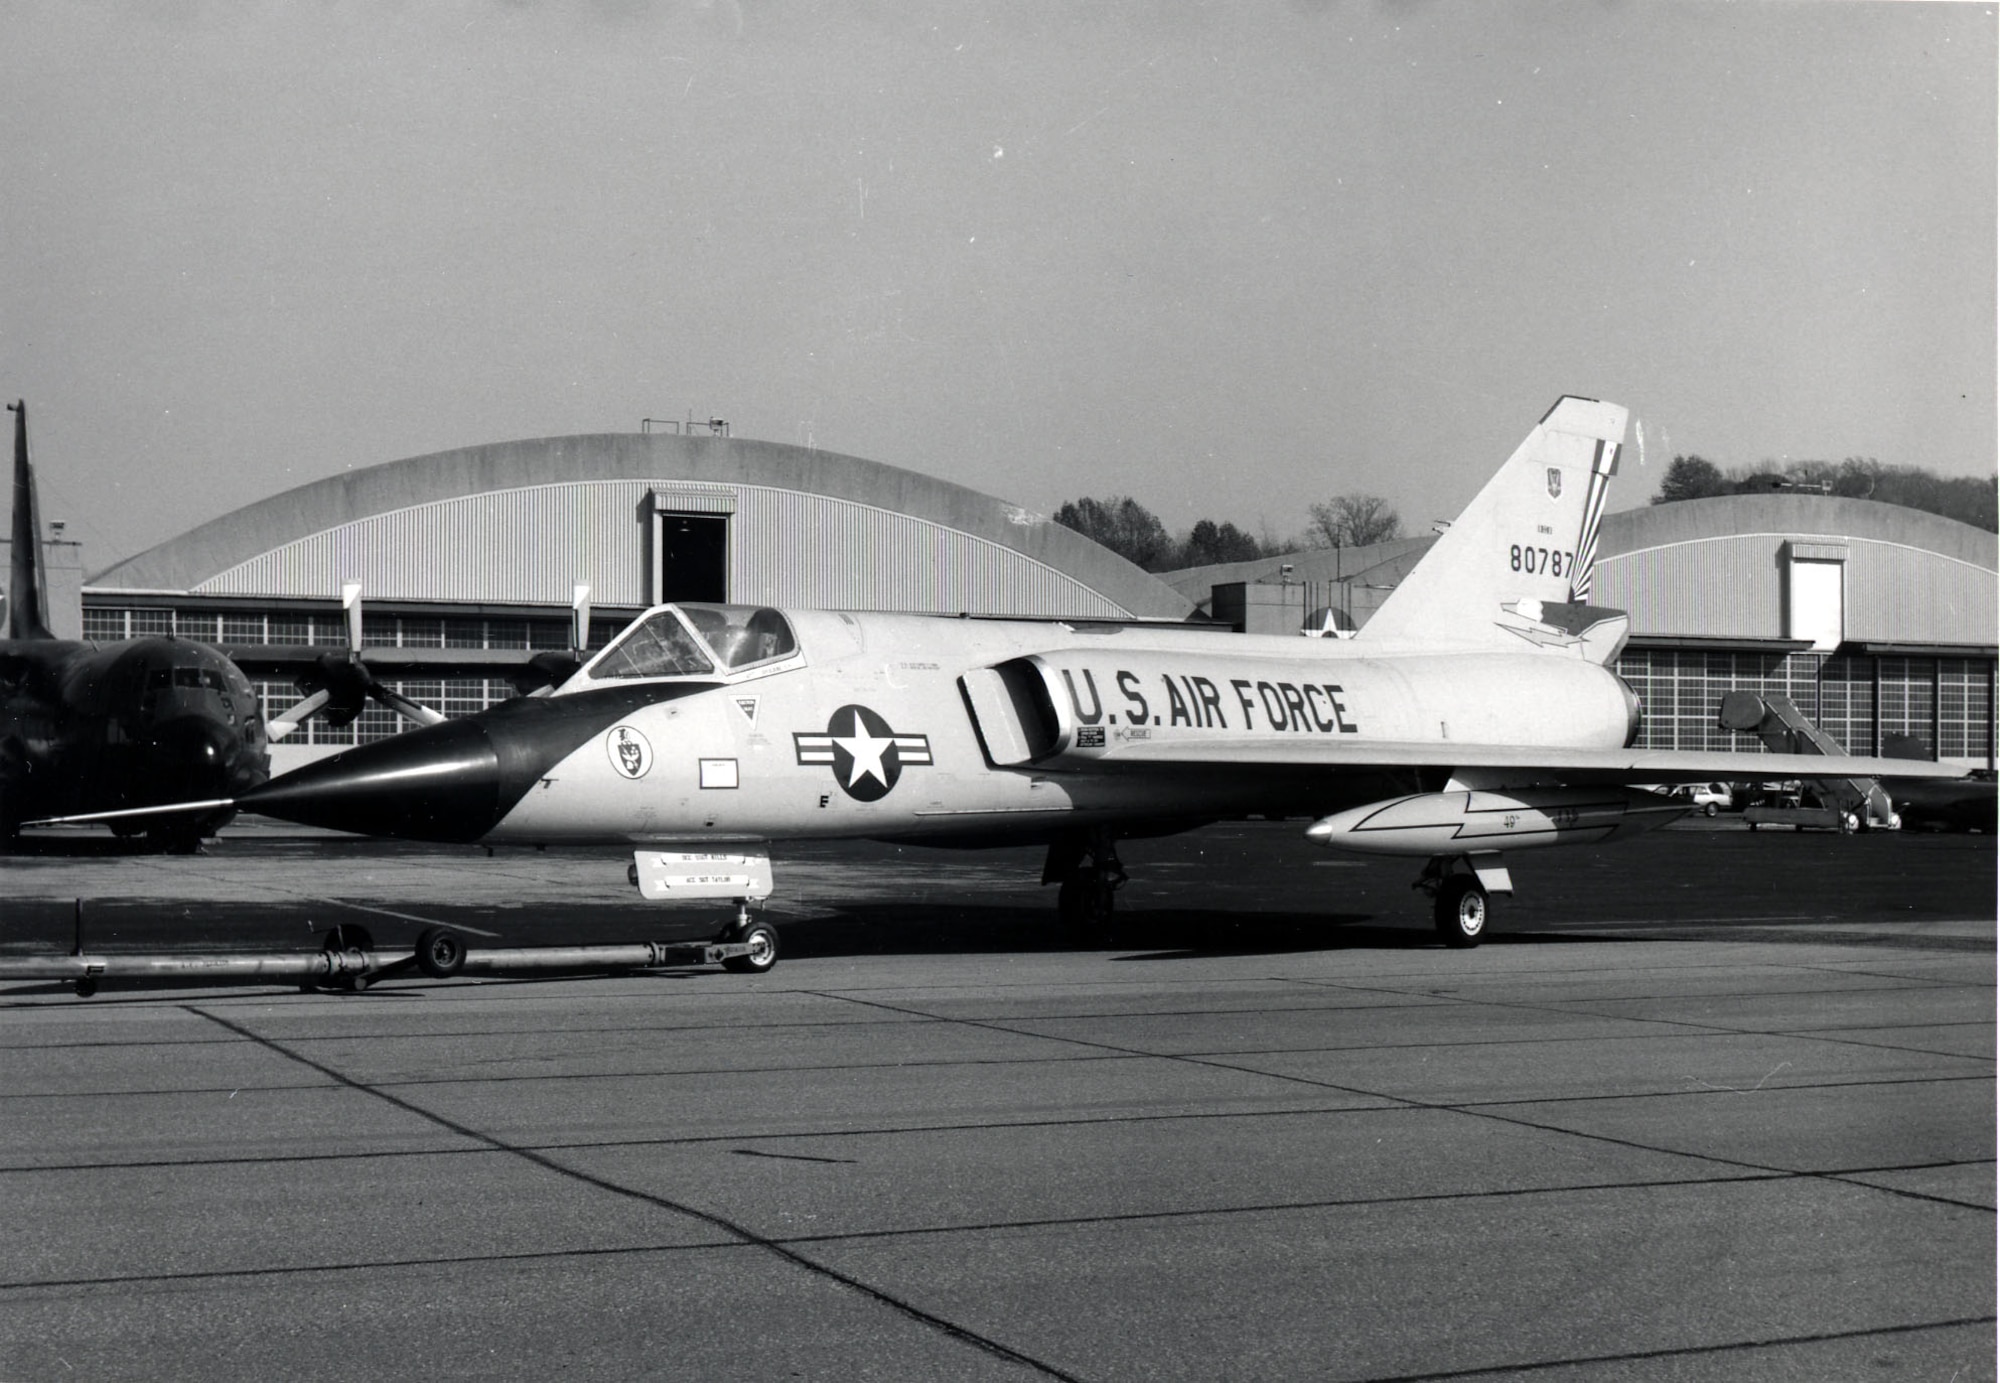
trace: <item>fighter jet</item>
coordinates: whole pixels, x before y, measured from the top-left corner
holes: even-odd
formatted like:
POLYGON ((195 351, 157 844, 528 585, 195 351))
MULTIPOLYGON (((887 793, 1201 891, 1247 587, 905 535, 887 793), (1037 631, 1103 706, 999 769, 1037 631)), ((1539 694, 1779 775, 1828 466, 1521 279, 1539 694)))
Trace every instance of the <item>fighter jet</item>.
MULTIPOLYGON (((52 815, 117 809, 247 792, 269 777, 267 742, 257 697, 245 674, 212 647, 157 636, 102 643, 56 639, 50 631, 42 567, 41 530, 29 451, 25 402, 8 406, 16 414, 7 638, 0 640, 0 843, 15 835, 23 821, 52 815)), ((223 807, 205 814, 118 818, 112 828, 157 848, 189 850, 231 814, 223 807)))
MULTIPOLYGON (((1490 895, 1512 892, 1506 851, 1626 837, 1683 816, 1687 804, 1627 784, 1824 774, 1823 757, 1635 750, 1642 706, 1610 668, 1629 627, 1624 613, 1590 604, 1596 535, 1628 420, 1618 405, 1563 397, 1367 624, 1351 639, 1247 636, 1177 625, 1000 619, 683 604, 654 607, 553 692, 352 749, 220 803, 347 832, 451 842, 614 845, 635 850, 632 874, 647 896, 673 896, 670 862, 726 857, 767 871, 769 841, 852 837, 964 847, 1039 841, 1064 919, 1087 930, 1105 922, 1124 874, 1116 843, 1248 815, 1309 820, 1308 839, 1329 847, 1416 857, 1446 942, 1473 946, 1486 928, 1490 895)), ((1843 776, 1887 772, 1877 760, 1848 758, 1843 776)))

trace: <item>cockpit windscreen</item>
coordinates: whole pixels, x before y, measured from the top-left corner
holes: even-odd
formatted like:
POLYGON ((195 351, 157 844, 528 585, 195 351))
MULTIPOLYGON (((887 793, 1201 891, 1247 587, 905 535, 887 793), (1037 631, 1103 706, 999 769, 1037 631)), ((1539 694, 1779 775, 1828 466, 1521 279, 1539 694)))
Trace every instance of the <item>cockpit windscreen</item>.
POLYGON ((721 663, 732 671, 788 656, 797 650, 796 640, 788 622, 777 609, 743 605, 686 604, 679 607, 721 663))
POLYGON ((658 610, 630 629, 590 667, 591 678, 644 678, 711 674, 714 667, 672 610, 658 610))
POLYGON ((689 604, 655 611, 626 632, 590 666, 589 676, 594 679, 646 678, 713 675, 718 664, 727 673, 786 658, 797 651, 796 639, 788 620, 774 608, 743 605, 689 604))

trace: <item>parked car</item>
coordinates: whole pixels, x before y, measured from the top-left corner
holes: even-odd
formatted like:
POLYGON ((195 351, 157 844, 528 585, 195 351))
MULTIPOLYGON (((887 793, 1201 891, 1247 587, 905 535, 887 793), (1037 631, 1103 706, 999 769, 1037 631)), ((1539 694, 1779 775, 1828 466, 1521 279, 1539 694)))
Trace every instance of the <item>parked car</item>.
POLYGON ((1672 791, 1671 795, 1692 802, 1696 810, 1708 817, 1714 817, 1720 810, 1733 810, 1735 806, 1734 792, 1727 782, 1679 784, 1672 791))

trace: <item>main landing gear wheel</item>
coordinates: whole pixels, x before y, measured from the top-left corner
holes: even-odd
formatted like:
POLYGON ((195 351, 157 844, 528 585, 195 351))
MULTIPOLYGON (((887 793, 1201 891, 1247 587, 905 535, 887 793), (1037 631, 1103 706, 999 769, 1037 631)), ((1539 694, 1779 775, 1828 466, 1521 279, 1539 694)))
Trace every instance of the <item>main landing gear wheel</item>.
POLYGON ((1487 892, 1473 875, 1449 875, 1438 885, 1434 913, 1435 924, 1446 945, 1453 948, 1470 948, 1478 945, 1485 930, 1489 914, 1489 900, 1487 892))
POLYGON ((751 949, 747 955, 727 958, 721 962, 724 969, 733 973, 750 974, 762 974, 771 970, 777 962, 779 949, 777 929, 766 922, 757 921, 735 928, 727 939, 732 942, 746 945, 751 949))
POLYGON ((419 969, 432 978, 445 979, 455 976, 462 970, 466 956, 466 947, 463 939, 456 933, 444 927, 428 927, 419 934, 415 946, 415 959, 419 969))
POLYGON ((1087 946, 1111 944, 1116 891, 1127 881, 1127 875, 1117 855, 1115 838, 1107 831, 1098 830, 1086 835, 1052 843, 1042 882, 1058 882, 1057 917, 1070 943, 1087 946))
POLYGON ((1114 892, 1115 886, 1107 875, 1097 869, 1080 869, 1063 880, 1058 891, 1058 913, 1065 926, 1075 931, 1088 933, 1101 931, 1109 927, 1115 910, 1114 892))

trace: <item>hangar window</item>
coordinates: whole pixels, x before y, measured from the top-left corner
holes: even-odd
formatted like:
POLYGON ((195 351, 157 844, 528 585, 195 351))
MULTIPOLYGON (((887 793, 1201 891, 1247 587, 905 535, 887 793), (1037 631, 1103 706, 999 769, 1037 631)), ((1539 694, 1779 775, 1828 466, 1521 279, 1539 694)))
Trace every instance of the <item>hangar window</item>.
POLYGON ((591 665, 589 675, 595 679, 660 677, 710 674, 714 668, 672 609, 657 611, 638 623, 591 665))

